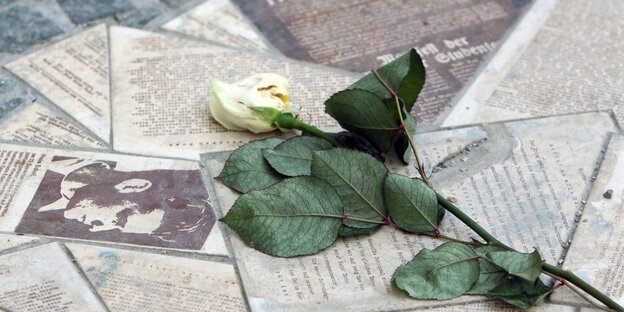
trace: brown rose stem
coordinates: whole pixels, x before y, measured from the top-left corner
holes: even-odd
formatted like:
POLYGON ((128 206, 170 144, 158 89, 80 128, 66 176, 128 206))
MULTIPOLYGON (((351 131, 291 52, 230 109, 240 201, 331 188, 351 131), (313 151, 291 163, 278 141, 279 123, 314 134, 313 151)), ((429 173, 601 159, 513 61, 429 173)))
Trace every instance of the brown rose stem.
POLYGON ((401 107, 399 97, 396 91, 390 87, 386 81, 382 78, 376 70, 372 70, 372 73, 390 94, 395 102, 397 109, 401 125, 399 129, 404 132, 414 155, 418 171, 420 175, 422 180, 432 189, 432 184, 428 179, 424 170, 424 167, 420 161, 419 156, 407 125, 404 120, 403 115, 403 111, 401 107))
MULTIPOLYGON (((542 271, 563 279, 572 284, 610 308, 616 311, 624 312, 624 307, 623 307, 603 293, 586 282, 571 272, 550 264, 544 263, 542 266, 542 271)), ((441 195, 436 193, 438 202, 439 204, 456 217, 469 227, 478 235, 489 244, 512 250, 514 250, 499 241, 462 211, 441 195)))
MULTIPOLYGON (((542 271, 556 276, 578 287, 613 310, 624 312, 624 308, 604 294, 569 271, 564 270, 556 266, 545 263, 542 266, 542 271)), ((512 251, 513 249, 500 242, 493 236, 467 215, 441 195, 436 193, 439 204, 469 227, 490 245, 498 246, 512 251)), ((423 167, 418 157, 417 151, 403 118, 398 94, 386 82, 378 73, 375 69, 372 73, 391 95, 396 103, 402 128, 408 139, 410 145, 413 151, 422 180, 431 187, 431 183, 427 178, 424 172, 423 167)))
POLYGON ((304 131, 326 140, 333 144, 334 146, 339 147, 343 146, 331 136, 323 131, 298 119, 290 114, 280 114, 274 122, 279 128, 290 129, 295 129, 304 131))

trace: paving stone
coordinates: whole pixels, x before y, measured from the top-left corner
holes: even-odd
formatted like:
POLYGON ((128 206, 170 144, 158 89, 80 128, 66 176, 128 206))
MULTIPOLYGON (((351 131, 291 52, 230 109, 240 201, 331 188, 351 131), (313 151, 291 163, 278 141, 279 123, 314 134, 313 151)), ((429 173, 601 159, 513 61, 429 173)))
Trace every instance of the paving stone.
POLYGON ((17 53, 24 51, 29 47, 41 41, 63 33, 63 30, 39 12, 24 6, 16 6, 0 12, 0 52, 17 53))
POLYGON ((175 8, 179 7, 187 3, 193 1, 191 0, 162 0, 162 2, 163 2, 169 6, 175 8))
POLYGON ((117 21, 121 24, 126 26, 135 27, 142 27, 161 14, 161 10, 156 7, 149 7, 140 9, 128 11, 117 13, 115 17, 117 21))
POLYGON ((7 77, 0 75, 0 94, 6 93, 12 89, 15 85, 15 80, 11 79, 7 77))
POLYGON ((135 8, 130 0, 114 0, 110 1, 94 0, 58 0, 57 2, 73 23, 82 24, 97 19, 114 15, 118 13, 132 10, 135 8))
POLYGON ((11 100, 10 100, 1 104, 0 105, 0 119, 2 119, 5 115, 13 110, 25 102, 24 99, 20 98, 16 98, 11 100))

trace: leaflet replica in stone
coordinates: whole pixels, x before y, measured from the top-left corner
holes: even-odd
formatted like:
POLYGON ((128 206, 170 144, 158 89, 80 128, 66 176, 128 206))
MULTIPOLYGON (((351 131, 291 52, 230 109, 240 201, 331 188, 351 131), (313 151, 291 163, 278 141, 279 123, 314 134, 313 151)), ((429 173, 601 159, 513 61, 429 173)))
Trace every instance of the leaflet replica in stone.
POLYGON ((62 244, 52 243, 1 255, 0 256, 0 309, 11 311, 33 311, 45 309, 49 311, 86 311, 103 312, 107 311, 105 306, 94 292, 87 281, 83 279, 79 270, 72 262, 62 244))
POLYGON ((451 126, 575 112, 602 110, 613 110, 620 125, 624 124, 624 64, 622 60, 624 21, 617 16, 624 8, 624 2, 616 0, 601 0, 589 2, 580 0, 539 0, 502 44, 500 49, 458 101, 450 113, 442 122, 442 126, 451 126))
POLYGON ((428 81, 412 113, 421 124, 430 124, 446 109, 449 102, 472 76, 484 58, 495 49, 499 39, 521 14, 531 0, 439 0, 435 1, 421 0, 403 0, 390 2, 382 0, 343 0, 338 3, 330 1, 233 0, 257 27, 273 46, 288 57, 362 73, 366 73, 391 61, 411 48, 416 48, 424 60, 427 67, 428 81))
MULTIPOLYGON (((30 85, 74 119, 79 121, 89 130, 106 143, 110 143, 110 121, 108 53, 108 45, 106 25, 102 24, 26 56, 4 66, 30 85)), ((37 114, 36 110, 27 115, 37 114)))
POLYGON ((264 38, 255 27, 238 8, 238 7, 228 0, 209 0, 170 21, 163 25, 162 28, 169 31, 178 32, 209 41, 222 44, 226 46, 239 48, 251 51, 278 53, 264 38))
MULTIPOLYGON (((600 165, 604 149, 611 135, 618 130, 611 115, 606 113, 586 113, 574 115, 492 124, 487 126, 469 127, 419 134, 414 139, 422 151, 424 162, 430 164, 431 180, 443 194, 458 199, 457 205, 505 243, 520 251, 529 252, 536 247, 547 261, 555 263, 564 258, 585 201, 593 183, 592 179, 600 165)), ((341 238, 331 247, 315 255, 291 259, 271 257, 246 246, 234 232, 227 231, 237 260, 246 294, 252 309, 259 311, 281 310, 296 311, 339 311, 343 309, 388 311, 439 306, 443 307, 464 302, 479 301, 478 297, 464 297, 448 302, 413 300, 392 286, 391 279, 395 268, 408 261, 423 248, 432 248, 444 242, 427 237, 412 235, 390 228, 383 228, 372 235, 341 238)), ((442 222, 441 231, 447 235, 465 240, 476 238, 470 230, 451 215, 442 222)), ((214 186, 215 199, 224 215, 239 195, 216 180, 214 186)), ((203 154, 203 160, 213 177, 219 174, 228 153, 203 154)), ((550 309, 548 304, 541 309, 550 309)))
POLYGON ((303 119, 330 131, 339 129, 337 123, 323 112, 323 102, 333 93, 345 88, 356 80, 356 75, 338 70, 289 60, 284 58, 262 56, 228 49, 213 45, 122 27, 111 27, 110 31, 113 92, 112 102, 113 112, 113 149, 118 151, 151 155, 199 159, 199 153, 234 149, 242 144, 260 138, 255 134, 227 130, 210 117, 208 106, 211 78, 232 83, 255 73, 273 72, 289 78, 290 100, 291 106, 299 109, 303 119))
MULTIPOLYGON (((344 238, 317 255, 287 259, 269 257, 244 245, 237 236, 215 220, 228 210, 238 195, 209 177, 217 175, 229 151, 259 136, 222 129, 208 114, 209 80, 215 78, 230 82, 258 72, 278 72, 291 80, 292 105, 302 109, 302 118, 329 131, 339 129, 323 112, 322 101, 362 76, 265 54, 280 46, 262 36, 229 1, 211 0, 164 25, 163 29, 185 33, 221 45, 217 45, 123 27, 99 25, 9 63, 5 67, 38 92, 37 101, 6 103, 0 108, 0 140, 45 146, 0 143, 0 312, 45 306, 44 298, 55 298, 56 308, 72 311, 135 311, 139 306, 147 309, 209 311, 335 310, 386 311, 431 308, 435 311, 511 311, 511 307, 479 297, 465 297, 448 302, 412 300, 392 286, 390 279, 396 267, 412 259, 419 250, 437 246, 442 242, 385 228, 370 236, 344 238), (202 165, 192 160, 205 152, 202 165), (253 54, 242 50, 265 51, 253 54), (94 148, 114 151, 94 152, 94 148)), ((415 138, 436 187, 503 241, 524 252, 538 248, 545 259, 572 270, 622 303, 620 236, 618 226, 624 197, 621 178, 624 141, 611 113, 595 112, 554 117, 494 123, 486 126, 466 126, 418 134, 415 138)), ((537 65, 534 57, 513 72, 501 64, 510 61, 515 67, 529 50, 552 66, 569 58, 566 51, 542 46, 549 42, 566 42, 573 47, 583 44, 570 38, 592 38, 591 47, 617 51, 618 43, 611 39, 623 27, 617 18, 607 18, 621 6, 617 1, 600 0, 601 6, 590 6, 577 0, 565 1, 538 1, 476 82, 484 91, 499 82, 482 83, 488 76, 514 78, 537 65), (553 40, 533 40, 536 32, 553 40), (511 44, 513 36, 520 36, 519 47, 511 44), (584 36, 570 34, 573 24, 584 36), (572 23, 572 18, 582 18, 583 24, 572 23), (593 20, 605 20, 599 29, 593 20)), ((481 12, 478 8, 487 8, 485 39, 461 33, 460 28, 426 37, 419 46, 420 53, 428 52, 431 90, 422 95, 426 102, 416 114, 423 120, 432 120, 460 85, 468 78, 484 54, 453 60, 449 76, 462 83, 448 84, 436 67, 436 58, 494 43, 527 1, 472 1, 450 10, 451 0, 429 5, 425 13, 436 19, 414 19, 434 26, 458 14, 481 12)), ((546 114, 612 107, 621 97, 612 91, 618 88, 618 64, 587 57, 574 59, 579 75, 598 68, 607 71, 590 87, 589 80, 580 80, 581 92, 567 92, 579 107, 570 110, 561 102, 546 114)), ((446 121, 449 125, 541 115, 517 113, 515 103, 506 110, 460 111, 462 101, 446 121)), ((578 311, 589 306, 575 295, 562 289, 534 311, 578 311)), ((470 240, 475 235, 449 215, 441 228, 446 235, 470 240)), ((393 51, 368 55, 381 64, 408 48, 398 47, 393 51)), ((543 105, 542 97, 528 93, 528 100, 517 105, 543 105)), ((541 81, 545 88, 563 89, 556 78, 541 81)), ((295 7, 276 0, 270 9, 279 12, 295 7)), ((394 166, 395 170, 415 174, 414 167, 394 166)), ((519 79, 530 85, 523 93, 536 89, 535 82, 519 79)), ((531 78, 553 74, 538 69, 531 78)), ((238 0, 249 15, 247 1, 238 0)), ((477 28, 472 19, 463 21, 477 28)), ((561 94, 547 99, 559 101, 561 94)))
POLYGON ((204 253, 227 255, 224 244, 199 166, 196 162, 180 160, 43 148, 6 144, 0 144, 0 173, 3 178, 0 184, 0 231, 96 241, 102 241, 151 247, 187 250, 204 253))

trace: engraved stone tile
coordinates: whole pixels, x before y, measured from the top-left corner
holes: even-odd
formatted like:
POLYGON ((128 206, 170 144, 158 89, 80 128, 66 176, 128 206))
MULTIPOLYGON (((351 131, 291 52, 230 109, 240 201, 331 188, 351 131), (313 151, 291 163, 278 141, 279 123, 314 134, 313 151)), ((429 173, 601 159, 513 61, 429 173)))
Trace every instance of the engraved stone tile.
POLYGON ((472 76, 483 59, 496 48, 497 41, 521 14, 522 10, 531 1, 525 0, 465 0, 461 1, 447 0, 430 1, 426 0, 403 0, 390 2, 381 0, 343 0, 338 3, 330 1, 233 0, 275 47, 288 57, 358 72, 367 72, 392 60, 414 46, 423 57, 427 65, 427 83, 412 113, 421 122, 429 124, 447 109, 449 102, 472 76))
POLYGON ((4 118, 0 119, 0 139, 20 143, 28 143, 40 145, 54 145, 68 147, 84 147, 104 149, 105 145, 100 142, 84 131, 66 120, 66 118, 37 103, 22 103, 23 105, 4 118))
POLYGON ((37 237, 8 234, 0 234, 0 251, 2 251, 16 247, 25 244, 35 242, 39 240, 37 237))
POLYGON ((303 120, 330 131, 339 129, 335 121, 323 113, 323 102, 332 94, 346 87, 357 79, 353 74, 325 67, 231 50, 217 46, 118 26, 110 28, 113 93, 113 114, 114 150, 149 155, 199 159, 200 152, 232 150, 244 143, 263 137, 246 132, 227 130, 209 116, 210 79, 233 82, 257 73, 272 72, 286 76, 289 80, 291 105, 300 109, 303 120))
POLYGON ((108 143, 110 138, 110 117, 108 54, 108 43, 106 25, 97 26, 24 57, 18 59, 4 66, 25 81, 44 96, 91 131, 101 139, 108 143))
POLYGON ((223 255, 227 255, 221 231, 215 226, 216 218, 198 163, 189 161, 100 153, 51 149, 5 144, 0 144, 0 174, 3 178, 0 183, 0 231, 85 240, 103 241, 162 249, 175 249, 223 255))
POLYGON ((59 243, 53 243, 18 251, 0 256, 0 307, 9 311, 108 311, 93 292, 88 283, 81 275, 59 243))
MULTIPOLYGON (((447 312, 483 312, 487 311, 496 312, 515 312, 520 311, 519 309, 504 303, 493 301, 483 301, 485 302, 470 303, 459 305, 444 306, 426 309, 408 310, 409 311, 447 312)), ((528 310, 530 312, 573 312, 578 310, 576 307, 556 304, 548 303, 543 303, 528 310)))
MULTIPOLYGON (((487 134, 487 140, 471 151, 471 157, 464 164, 470 170, 460 171, 461 165, 452 165, 432 174, 432 180, 442 194, 458 198, 457 205, 502 241, 521 251, 531 251, 537 247, 545 259, 555 264, 564 251, 562 245, 571 233, 576 211, 580 208, 585 193, 591 184, 591 176, 604 143, 616 128, 608 113, 588 113, 583 114, 488 125, 476 130, 468 130, 477 138, 487 134)), ((396 267, 410 260, 420 249, 436 247, 440 242, 426 237, 411 235, 389 228, 382 228, 373 235, 339 239, 329 248, 315 255, 290 259, 270 257, 246 246, 234 232, 228 230, 243 282, 252 309, 262 310, 283 309, 291 311, 304 310, 339 311, 347 306, 351 309, 387 310, 425 308, 440 302, 411 300, 391 285, 391 277, 396 267)), ((447 215, 441 226, 442 234, 467 240, 476 236, 452 216, 447 215)), ((439 152, 442 158, 451 156, 455 149, 445 152, 450 135, 442 131, 415 135, 415 140, 434 145, 440 144, 439 152)), ((215 187, 219 207, 225 214, 239 195, 216 180, 215 187)), ((222 168, 226 154, 205 154, 203 158, 212 176, 216 176, 222 168)), ((462 297, 453 301, 454 304, 474 300, 476 297, 462 297)))
MULTIPOLYGON (((624 135, 614 135, 610 142, 604 160, 582 214, 571 245, 566 257, 563 267, 573 272, 586 281, 613 298, 620 304, 624 304, 624 267, 622 263, 624 259, 624 247, 621 240, 624 236, 624 175, 624 135)), ((567 293, 555 293, 554 299, 558 301, 565 301, 582 302, 573 294, 567 293)))
POLYGON ((617 0, 600 0, 589 3, 582 0, 540 0, 503 43, 500 49, 458 102, 443 123, 444 126, 460 125, 514 119, 531 116, 544 116, 577 112, 614 109, 619 123, 624 123, 624 112, 620 107, 624 101, 624 63, 616 60, 624 47, 621 39, 624 23, 618 14, 624 10, 624 2, 617 0))
POLYGON ((183 33, 188 35, 233 47, 236 47, 253 51, 272 51, 262 36, 248 20, 246 16, 232 3, 228 0, 209 0, 163 25, 162 28, 168 30, 183 33))
POLYGON ((111 311, 221 311, 245 311, 242 294, 234 268, 231 264, 154 254, 118 249, 76 244, 66 244, 87 276, 111 311))

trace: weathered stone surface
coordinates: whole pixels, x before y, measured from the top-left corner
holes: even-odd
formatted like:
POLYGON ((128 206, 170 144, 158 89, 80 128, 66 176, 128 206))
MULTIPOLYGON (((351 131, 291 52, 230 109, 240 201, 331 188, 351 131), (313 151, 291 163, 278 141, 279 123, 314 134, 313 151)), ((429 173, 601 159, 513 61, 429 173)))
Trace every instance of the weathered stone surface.
POLYGON ((39 42, 57 35, 63 33, 63 30, 39 12, 24 6, 16 6, 0 12, 0 52, 14 53, 18 53, 39 42))
POLYGON ((110 118, 108 78, 108 43, 106 27, 103 23, 85 31, 30 54, 3 66, 19 77, 68 114, 84 124, 84 126, 106 142, 110 139, 110 118))
MULTIPOLYGON (((441 194, 458 198, 458 206, 504 242, 523 252, 530 252, 536 247, 548 262, 555 264, 564 250, 559 241, 570 236, 577 212, 591 180, 586 177, 595 167, 605 141, 617 127, 607 113, 587 113, 581 114, 486 125, 478 128, 462 128, 414 135, 415 142, 426 142, 428 159, 456 160, 432 175, 431 181, 441 194), (466 148, 458 148, 462 143, 470 143, 466 148), (462 138, 450 143, 449 138, 462 138), (483 142, 476 146, 469 142, 483 142), (579 147, 571 153, 571 147, 579 147)), ((315 255, 300 257, 296 260, 270 257, 246 246, 235 233, 228 232, 251 309, 261 311, 283 310, 292 311, 308 311, 312 305, 318 311, 343 311, 346 305, 352 311, 424 310, 434 304, 445 305, 463 303, 476 297, 462 297, 446 302, 435 302, 409 299, 401 293, 388 291, 391 287, 392 274, 397 266, 408 261, 421 248, 432 248, 441 242, 398 232, 386 227, 365 238, 345 238, 337 241, 329 248, 315 255), (303 299, 295 303, 289 299, 296 296, 294 289, 305 287, 300 280, 287 281, 283 276, 305 276, 313 270, 317 277, 303 277, 310 290, 303 299), (352 281, 358 281, 359 286, 353 287, 352 281)), ((474 237, 474 233, 451 215, 447 215, 440 225, 440 230, 464 240, 474 237)), ((215 179, 214 186, 216 200, 224 214, 234 203, 238 195, 215 179)), ((218 176, 226 156, 223 152, 201 156, 211 177, 218 176)), ((494 306, 473 305, 441 308, 435 311, 501 311, 494 306)), ((570 311, 564 307, 545 305, 533 311, 570 311)), ((593 250, 598 247, 585 247, 582 251, 593 250)))
POLYGON ((58 3, 72 21, 77 24, 82 24, 97 19, 114 15, 121 12, 129 11, 135 8, 130 0, 113 0, 109 1, 93 0, 58 0, 58 3))
POLYGON ((148 7, 135 10, 120 12, 115 15, 116 20, 121 24, 126 26, 135 27, 140 27, 144 26, 155 18, 161 14, 161 10, 157 7, 148 7))
POLYGON ((3 5, 11 3, 15 1, 16 0, 0 0, 0 6, 3 5))
POLYGON ((25 244, 34 242, 40 240, 36 237, 32 236, 21 236, 17 235, 7 234, 0 233, 0 252, 9 249, 25 244))
POLYGON ((13 79, 0 75, 0 94, 6 93, 14 87, 15 83, 15 82, 13 79))
POLYGON ((24 103, 24 100, 21 98, 15 98, 1 104, 0 105, 0 119, 2 118, 8 113, 13 110, 20 105, 24 103))
POLYGON ((163 2, 169 6, 172 7, 176 8, 181 6, 187 3, 193 1, 191 0, 162 0, 162 2, 163 2))
POLYGON ((96 312, 108 310, 90 288, 88 283, 82 276, 80 272, 65 251, 63 246, 57 243, 52 243, 5 254, 0 256, 0 263, 3 267, 0 279, 0 311, 91 311, 96 312))

